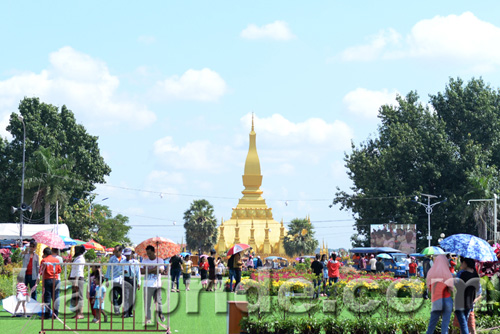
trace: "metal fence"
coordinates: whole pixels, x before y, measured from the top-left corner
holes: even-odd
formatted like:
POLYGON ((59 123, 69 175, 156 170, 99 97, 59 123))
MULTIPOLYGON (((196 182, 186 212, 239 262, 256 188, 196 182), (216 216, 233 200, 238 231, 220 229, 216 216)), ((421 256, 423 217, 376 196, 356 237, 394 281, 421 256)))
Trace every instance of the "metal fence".
POLYGON ((169 266, 162 263, 85 263, 81 264, 69 263, 55 263, 51 266, 61 266, 60 280, 53 284, 49 282, 44 282, 42 290, 42 306, 41 333, 58 332, 145 332, 155 332, 170 333, 170 283, 169 266), (92 299, 92 279, 98 284, 99 290, 94 291, 96 296, 102 295, 102 286, 106 286, 106 292, 104 298, 104 310, 99 302, 95 305, 96 298, 92 299), (84 266, 84 277, 69 280, 69 274, 72 266, 84 266), (134 276, 129 274, 133 272, 139 272, 141 282, 139 290, 134 276), (75 318, 79 309, 85 314, 83 319, 75 318), (110 272, 109 279, 104 279, 103 268, 110 272), (92 272, 97 272, 96 268, 102 274, 96 278, 91 277, 92 272), (161 273, 166 275, 166 287, 162 285, 161 273), (141 305, 136 297, 141 294, 143 296, 141 305), (141 270, 151 271, 142 275, 141 270), (149 324, 146 317, 149 313, 149 324), (159 270, 164 265, 165 270, 159 270), (138 310, 138 304, 143 307, 138 310), (151 312, 152 303, 154 307, 151 312))

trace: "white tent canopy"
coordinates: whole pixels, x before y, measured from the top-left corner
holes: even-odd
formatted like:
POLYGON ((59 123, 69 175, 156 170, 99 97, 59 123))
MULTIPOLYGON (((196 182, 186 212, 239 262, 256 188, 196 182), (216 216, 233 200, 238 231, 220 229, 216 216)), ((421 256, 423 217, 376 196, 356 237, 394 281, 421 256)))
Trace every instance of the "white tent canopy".
MULTIPOLYGON (((38 232, 47 230, 56 234, 63 236, 70 237, 69 230, 66 224, 23 224, 23 239, 30 239, 34 234, 38 232)), ((20 239, 20 223, 0 223, 0 239, 20 239)))

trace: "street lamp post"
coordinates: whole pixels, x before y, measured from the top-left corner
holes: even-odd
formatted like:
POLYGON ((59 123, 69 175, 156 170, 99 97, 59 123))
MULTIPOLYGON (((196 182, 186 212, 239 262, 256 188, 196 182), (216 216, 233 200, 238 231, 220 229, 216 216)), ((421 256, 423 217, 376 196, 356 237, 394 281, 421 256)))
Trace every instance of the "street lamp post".
POLYGON ((107 198, 104 198, 94 203, 90 203, 89 212, 89 216, 93 215, 92 214, 92 209, 95 203, 96 204, 102 202, 109 199, 109 197, 105 197, 107 198))
POLYGON ((23 116, 19 115, 18 114, 18 119, 22 122, 23 128, 23 148, 22 169, 22 173, 21 194, 21 200, 20 221, 20 237, 21 245, 20 245, 22 248, 23 240, 23 214, 27 207, 24 203, 24 193, 25 171, 25 148, 26 134, 26 130, 23 116))
MULTIPOLYGON (((497 195, 493 193, 493 198, 491 199, 472 199, 468 200, 467 205, 470 205, 470 202, 490 201, 492 201, 494 206, 493 212, 493 216, 494 236, 494 242, 496 245, 497 241, 497 195)), ((485 236, 487 239, 487 228, 485 224, 485 236)))
POLYGON ((428 243, 428 247, 430 247, 432 238, 430 231, 431 226, 430 221, 431 223, 431 218, 430 218, 433 211, 433 207, 439 204, 443 203, 447 201, 446 197, 443 201, 437 202, 433 204, 430 203, 432 197, 433 198, 438 198, 438 196, 426 194, 421 194, 421 196, 426 197, 427 197, 427 204, 420 202, 418 202, 418 196, 415 196, 414 202, 421 205, 425 207, 425 210, 428 215, 428 233, 427 237, 428 243))

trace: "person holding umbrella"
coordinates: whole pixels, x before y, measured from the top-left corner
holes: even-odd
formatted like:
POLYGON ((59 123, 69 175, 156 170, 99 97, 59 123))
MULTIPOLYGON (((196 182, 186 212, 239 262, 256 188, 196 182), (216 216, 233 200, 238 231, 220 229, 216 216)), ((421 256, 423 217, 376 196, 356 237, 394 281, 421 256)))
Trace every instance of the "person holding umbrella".
POLYGON ((235 293, 237 291, 237 287, 241 280, 242 268, 243 263, 241 259, 241 255, 238 251, 238 253, 234 254, 233 263, 233 268, 235 280, 235 284, 234 289, 235 293))
POLYGON ((475 262, 473 259, 461 257, 460 259, 461 263, 460 267, 460 271, 457 276, 456 284, 457 292, 455 300, 455 315, 458 321, 461 333, 464 334, 469 334, 468 324, 468 319, 472 309, 480 288, 479 276, 475 268, 475 262))
POLYGON ((32 240, 29 245, 28 251, 23 251, 22 256, 22 265, 24 277, 24 281, 25 285, 31 289, 31 298, 35 300, 37 299, 37 297, 36 284, 38 278, 40 266, 39 268, 40 263, 38 255, 35 252, 37 245, 36 241, 32 240))
POLYGON ((234 290, 236 293, 236 288, 241 280, 241 274, 243 263, 241 259, 241 252, 251 247, 246 244, 236 244, 228 250, 227 255, 231 257, 228 262, 228 266, 230 270, 230 288, 232 284, 231 277, 231 268, 233 269, 233 273, 235 280, 235 285, 234 290))

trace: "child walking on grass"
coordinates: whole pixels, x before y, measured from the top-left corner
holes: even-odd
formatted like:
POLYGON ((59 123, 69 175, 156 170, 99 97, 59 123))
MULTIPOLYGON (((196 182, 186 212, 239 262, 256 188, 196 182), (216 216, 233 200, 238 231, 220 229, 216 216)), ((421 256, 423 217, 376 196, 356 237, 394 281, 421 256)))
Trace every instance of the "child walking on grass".
POLYGON ((107 322, 107 316, 104 310, 105 306, 104 302, 106 293, 106 288, 104 284, 103 285, 104 279, 104 277, 96 277, 95 280, 96 287, 95 294, 95 298, 94 307, 97 311, 97 317, 92 320, 93 323, 99 323, 101 320, 101 314, 104 318, 104 322, 107 322))
POLYGON ((216 275, 218 287, 221 291, 222 289, 222 284, 223 284, 222 280, 223 274, 225 267, 221 257, 218 257, 216 264, 216 275))
POLYGON ((17 278, 16 294, 17 304, 13 314, 12 317, 15 317, 18 309, 22 304, 23 312, 23 314, 26 318, 26 309, 27 291, 27 287, 25 283, 24 282, 24 277, 20 274, 17 278))

